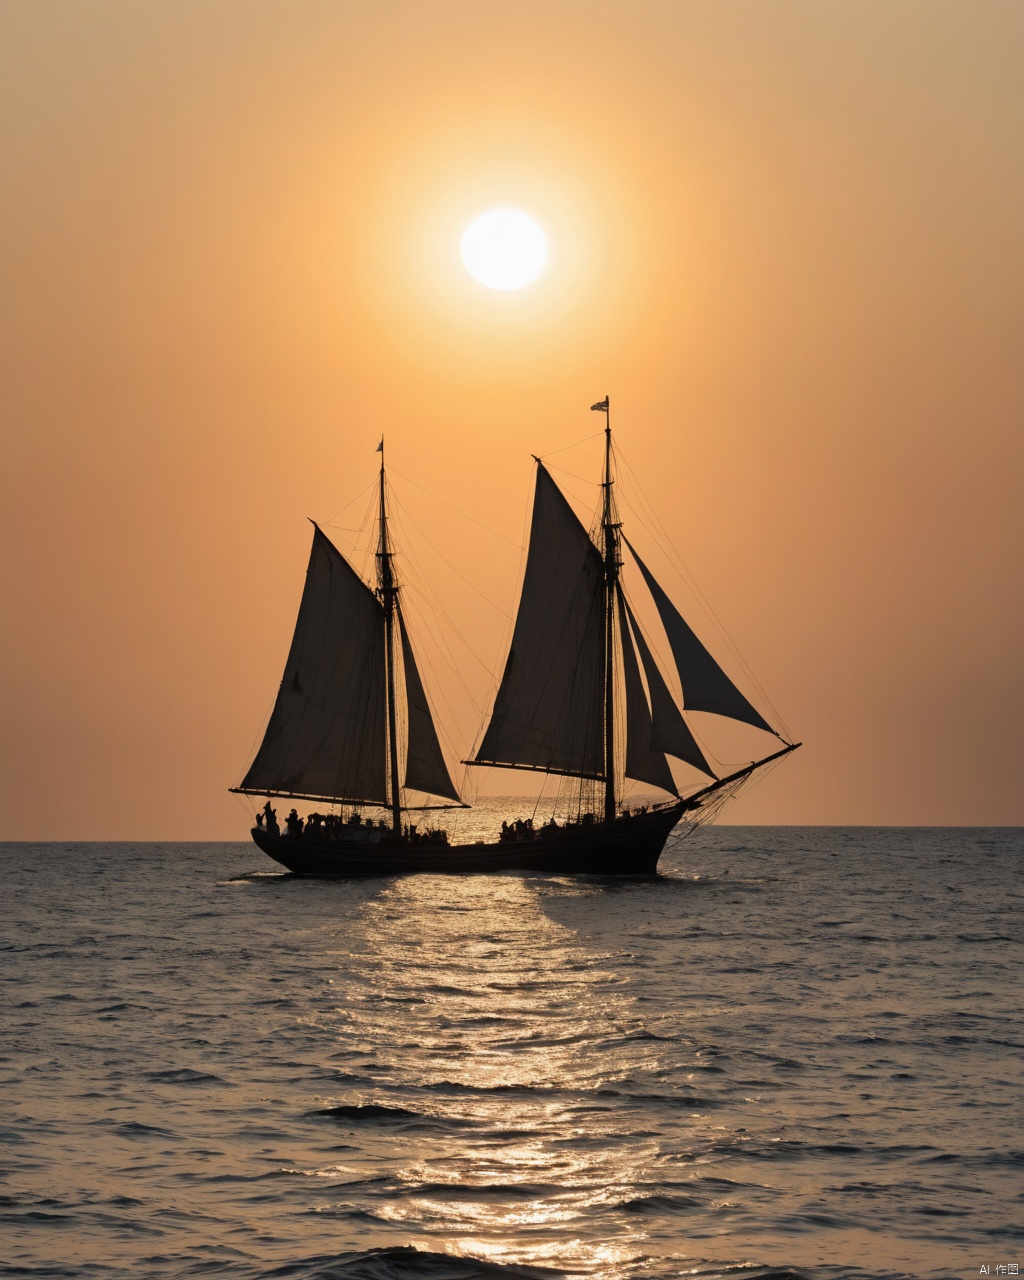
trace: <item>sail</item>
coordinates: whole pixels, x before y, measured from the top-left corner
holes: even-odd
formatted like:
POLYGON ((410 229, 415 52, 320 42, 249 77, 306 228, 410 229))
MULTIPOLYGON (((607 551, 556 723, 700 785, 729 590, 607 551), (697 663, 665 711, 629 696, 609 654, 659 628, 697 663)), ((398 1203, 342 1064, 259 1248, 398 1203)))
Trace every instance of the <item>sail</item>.
POLYGON ((442 752, 429 706, 414 658, 404 619, 399 608, 398 615, 404 664, 408 713, 405 787, 452 799, 461 804, 461 799, 452 781, 442 752))
POLYGON ((625 692, 626 720, 626 743, 624 772, 627 777, 656 786, 673 794, 678 794, 665 754, 652 748, 653 725, 627 620, 625 602, 621 592, 617 592, 625 692))
POLYGON ((239 790, 246 792, 286 794, 311 798, 386 803, 386 774, 384 612, 380 602, 316 525, 296 627, 277 699, 261 746, 239 790))
POLYGON ((627 539, 626 541, 653 597, 668 637, 681 682, 685 709, 711 712, 744 722, 770 733, 776 733, 731 681, 682 617, 627 539))
POLYGON ((621 598, 629 620, 646 677, 650 697, 652 725, 651 746, 656 750, 664 752, 686 762, 711 777, 717 777, 708 764, 674 699, 628 604, 623 595, 621 598))
POLYGON ((487 730, 473 764, 496 764, 601 779, 604 775, 603 713, 604 654, 603 611, 604 574, 602 560, 588 534, 542 464, 538 463, 528 559, 510 651, 487 730))

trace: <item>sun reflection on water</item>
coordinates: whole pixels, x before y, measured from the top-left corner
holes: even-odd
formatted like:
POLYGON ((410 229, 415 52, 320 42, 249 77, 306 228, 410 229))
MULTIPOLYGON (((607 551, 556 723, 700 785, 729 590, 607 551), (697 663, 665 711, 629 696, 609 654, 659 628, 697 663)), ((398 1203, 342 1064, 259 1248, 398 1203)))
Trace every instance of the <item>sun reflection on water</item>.
POLYGON ((364 1160, 388 1175, 367 1211, 384 1227, 400 1228, 405 1241, 500 1262, 550 1267, 568 1274, 623 1275, 648 1248, 643 1215, 627 1211, 644 1186, 656 1183, 664 1146, 622 1102, 620 1087, 657 1074, 663 1044, 643 1034, 636 996, 617 956, 540 910, 536 885, 525 877, 408 878, 391 882, 365 904, 362 933, 346 938, 347 999, 329 1017, 349 1079, 366 1081, 343 1095, 348 1106, 387 1108, 396 1123, 359 1136, 364 1160))

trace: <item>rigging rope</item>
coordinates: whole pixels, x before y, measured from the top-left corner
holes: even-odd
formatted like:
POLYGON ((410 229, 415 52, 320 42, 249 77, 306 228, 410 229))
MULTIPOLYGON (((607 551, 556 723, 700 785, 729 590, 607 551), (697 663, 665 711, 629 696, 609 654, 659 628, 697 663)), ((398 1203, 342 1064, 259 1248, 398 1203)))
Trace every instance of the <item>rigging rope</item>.
POLYGON ((604 430, 601 429, 573 443, 548 452, 544 455, 540 455, 542 460, 573 448, 596 438, 604 438, 604 430))
POLYGON ((669 533, 647 497, 634 471, 620 448, 613 443, 613 451, 627 478, 623 499, 641 524, 667 557, 673 568, 694 596, 697 602, 712 622, 746 676, 770 711, 788 741, 794 741, 791 731, 767 692, 760 683, 753 671, 705 595, 674 544, 669 533), (629 489, 642 506, 638 509, 630 500, 629 489), (648 520, 656 527, 651 527, 648 520))
POLYGON ((389 472, 399 476, 404 480, 464 518, 476 524, 480 527, 513 546, 522 549, 521 544, 516 543, 505 535, 491 528, 474 517, 469 515, 437 495, 391 466, 389 472))
POLYGON ((356 502, 361 497, 368 492, 376 489, 377 483, 375 479, 371 484, 359 492, 347 503, 333 514, 325 524, 331 524, 340 515, 356 502))

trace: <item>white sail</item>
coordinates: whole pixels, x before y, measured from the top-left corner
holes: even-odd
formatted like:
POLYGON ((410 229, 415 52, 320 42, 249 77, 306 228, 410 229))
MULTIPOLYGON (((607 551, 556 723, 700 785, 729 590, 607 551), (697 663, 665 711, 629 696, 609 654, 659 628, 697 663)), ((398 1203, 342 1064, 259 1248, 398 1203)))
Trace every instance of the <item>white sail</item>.
POLYGON ((316 525, 296 627, 277 699, 261 746, 239 790, 330 800, 387 802, 384 655, 384 612, 380 602, 316 525))
POLYGON ((626 744, 624 770, 626 776, 655 786, 673 794, 678 794, 665 754, 652 747, 653 728, 652 719, 629 629, 624 598, 620 592, 618 596, 618 609, 625 693, 626 721, 626 744))
POLYGON ((628 541, 624 538, 654 599, 671 647, 681 683, 685 710, 711 712, 737 720, 774 734, 774 730, 730 680, 686 622, 628 541))
POLYGON ((646 677, 650 697, 652 725, 651 746, 656 750, 664 752, 688 763, 709 776, 716 777, 696 742, 675 701, 630 608, 623 595, 622 602, 626 610, 646 677))
POLYGON ((538 463, 528 559, 512 642, 490 722, 473 763, 502 765, 599 779, 604 777, 603 711, 604 653, 603 609, 604 575, 601 557, 587 533, 543 465, 538 463))
POLYGON ((407 721, 407 752, 405 778, 405 787, 462 802, 451 779, 441 748, 423 685, 418 672, 402 612, 397 609, 403 657, 408 714, 407 721))

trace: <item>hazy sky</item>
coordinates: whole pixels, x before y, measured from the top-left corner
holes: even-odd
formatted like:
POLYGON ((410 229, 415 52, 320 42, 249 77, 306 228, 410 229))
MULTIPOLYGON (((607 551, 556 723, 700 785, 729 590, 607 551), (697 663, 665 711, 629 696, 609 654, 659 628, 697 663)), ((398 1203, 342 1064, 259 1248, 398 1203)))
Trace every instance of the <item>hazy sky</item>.
MULTIPOLYGON (((599 440, 556 454, 601 426, 588 404, 610 392, 619 445, 698 585, 804 748, 729 811, 730 821, 813 823, 1024 823, 1022 626, 1024 258, 1024 4, 991 0, 662 0, 381 3, 244 0, 8 0, 0 9, 0 265, 3 572, 1 836, 8 838, 243 838, 247 813, 225 789, 239 779, 281 676, 315 517, 346 552, 359 547, 380 432, 386 432, 411 591, 428 581, 463 640, 417 605, 411 615, 436 703, 458 755, 471 748, 516 586, 534 453, 545 455, 584 515, 596 499, 599 440), (548 230, 552 258, 543 278, 518 294, 498 294, 473 283, 458 262, 458 235, 473 215, 496 204, 524 207, 548 230)), ((718 653, 715 632, 652 547, 653 566, 718 653)), ((515 790, 516 774, 499 774, 490 789, 515 790)))

